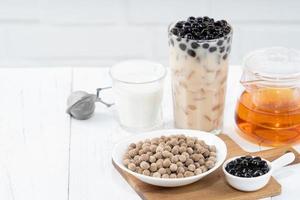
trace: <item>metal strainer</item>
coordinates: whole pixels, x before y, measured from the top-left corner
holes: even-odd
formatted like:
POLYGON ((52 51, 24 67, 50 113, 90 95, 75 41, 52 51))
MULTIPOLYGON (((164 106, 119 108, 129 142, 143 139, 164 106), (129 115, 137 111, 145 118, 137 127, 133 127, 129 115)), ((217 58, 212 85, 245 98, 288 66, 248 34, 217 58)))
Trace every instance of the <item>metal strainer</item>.
POLYGON ((109 89, 112 87, 103 87, 105 88, 99 88, 95 90, 97 91, 96 95, 94 94, 90 94, 84 91, 75 91, 71 93, 67 100, 67 108, 66 112, 72 117, 76 119, 81 120, 89 119, 93 114, 95 110, 95 102, 100 102, 108 107, 112 106, 114 104, 112 103, 107 103, 103 101, 100 97, 100 91, 107 89, 109 89))

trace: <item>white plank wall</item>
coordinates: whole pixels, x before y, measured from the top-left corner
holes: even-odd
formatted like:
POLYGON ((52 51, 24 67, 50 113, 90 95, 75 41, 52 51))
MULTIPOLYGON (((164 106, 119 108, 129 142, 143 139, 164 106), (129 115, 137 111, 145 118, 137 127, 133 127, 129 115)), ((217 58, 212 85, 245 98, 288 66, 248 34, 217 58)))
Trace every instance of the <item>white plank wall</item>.
POLYGON ((194 0, 67 0, 0 0, 0 67, 31 66, 79 66, 84 67, 89 66, 106 67, 120 60, 131 58, 146 58, 168 64, 167 24, 180 19, 184 19, 191 15, 200 16, 208 15, 217 19, 225 18, 233 25, 234 33, 232 50, 230 64, 241 64, 243 55, 255 49, 272 46, 284 46, 299 49, 300 37, 300 0, 294 0, 194 0))

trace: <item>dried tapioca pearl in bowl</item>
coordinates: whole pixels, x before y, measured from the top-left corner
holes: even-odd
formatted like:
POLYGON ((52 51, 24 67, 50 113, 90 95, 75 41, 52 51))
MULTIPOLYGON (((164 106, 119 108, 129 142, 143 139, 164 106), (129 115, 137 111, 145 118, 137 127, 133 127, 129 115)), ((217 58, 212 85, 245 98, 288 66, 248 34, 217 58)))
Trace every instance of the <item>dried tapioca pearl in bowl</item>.
POLYGON ((123 160, 123 164, 126 166, 128 166, 130 164, 130 160, 126 158, 123 160))
POLYGON ((157 167, 156 163, 152 163, 150 166, 150 171, 152 172, 156 172, 157 171, 157 167))
POLYGON ((174 155, 176 156, 172 156, 171 161, 173 163, 177 163, 179 160, 179 155, 174 155))
POLYGON ((142 174, 145 175, 150 176, 151 172, 148 170, 143 170, 142 174))
POLYGON ((188 167, 190 164, 194 164, 194 161, 190 158, 188 158, 185 163, 188 167))
POLYGON ((213 168, 215 163, 214 161, 210 160, 208 160, 205 164, 205 166, 209 169, 213 168))
POLYGON ((164 174, 160 177, 163 178, 169 178, 169 175, 168 174, 164 174))
POLYGON ((150 166, 148 162, 144 161, 143 160, 140 164, 140 167, 145 170, 150 168, 150 166))
MULTIPOLYGON (((218 169, 226 158, 227 152, 226 145, 222 139, 210 133, 195 130, 179 129, 161 130, 153 131, 147 133, 135 134, 130 137, 123 140, 116 144, 112 152, 113 163, 122 174, 126 173, 130 174, 141 181, 153 185, 167 187, 176 187, 186 185, 198 181, 218 169), (178 142, 175 149, 181 147, 181 146, 187 148, 184 152, 176 154, 171 152, 173 155, 169 158, 164 158, 161 153, 157 155, 156 150, 152 155, 156 158, 155 164, 161 164, 161 166, 157 166, 157 171, 154 172, 150 171, 151 166, 150 157, 151 156, 148 152, 143 154, 149 155, 149 160, 147 161, 150 165, 149 171, 151 175, 147 176, 148 172, 141 169, 140 165, 136 165, 136 171, 129 170, 127 165, 123 165, 124 159, 129 159, 131 163, 134 159, 128 155, 129 145, 133 142, 136 144, 140 142, 140 148, 145 140, 150 138, 150 144, 153 144, 152 138, 157 138, 157 146, 165 147, 167 142, 173 138, 174 136, 178 142), (205 165, 207 159, 214 156, 210 151, 209 157, 204 157, 200 152, 196 151, 196 144, 201 144, 201 148, 209 148, 210 145, 215 145, 216 149, 216 158, 217 160, 212 169, 208 169, 205 165), (182 153, 188 163, 191 162, 189 159, 193 160, 196 169, 191 174, 186 163, 179 160, 179 157, 182 153), (191 156, 187 151, 188 147, 186 143, 187 139, 186 137, 195 138, 193 153, 191 156), (163 167, 163 161, 170 158, 171 164, 169 167, 163 167), (177 164, 177 171, 170 171, 174 170, 172 164, 177 164), (185 157, 185 153, 189 154, 188 158, 185 157), (178 133, 184 133, 185 135, 178 135, 178 133), (166 135, 162 140, 161 135, 166 135), (174 158, 178 156, 178 161, 174 158), (194 157, 198 157, 195 162, 194 157), (202 144, 201 140, 206 141, 202 144), (155 174, 155 172, 159 172, 159 174, 155 174)), ((174 144, 170 143, 169 145, 173 150, 174 144)))
POLYGON ((169 177, 172 178, 177 178, 177 175, 173 173, 172 174, 171 173, 169 177))
POLYGON ((171 172, 170 168, 166 168, 167 175, 168 173, 170 176, 171 172))
POLYGON ((178 167, 177 166, 176 164, 172 164, 170 165, 170 169, 172 172, 176 172, 178 167))
POLYGON ((149 161, 152 163, 155 163, 156 161, 156 157, 152 155, 152 156, 149 157, 149 161))
POLYGON ((158 172, 154 172, 156 173, 153 173, 153 177, 155 177, 160 178, 161 176, 162 175, 158 172))
POLYGON ((184 175, 185 177, 189 177, 194 175, 194 173, 190 171, 185 171, 184 175))
POLYGON ((129 163, 128 166, 127 166, 129 170, 134 171, 136 170, 136 165, 133 163, 129 163))
POLYGON ((183 178, 201 174, 213 168, 217 160, 216 147, 213 145, 208 145, 203 141, 196 138, 182 135, 173 135, 169 136, 162 136, 158 138, 148 139, 135 143, 131 143, 123 157, 123 164, 130 170, 137 173, 158 178, 166 178, 170 179, 175 178, 183 178))
POLYGON ((168 158, 164 160, 163 163, 163 167, 167 168, 168 167, 171 165, 171 162, 169 158, 168 158))

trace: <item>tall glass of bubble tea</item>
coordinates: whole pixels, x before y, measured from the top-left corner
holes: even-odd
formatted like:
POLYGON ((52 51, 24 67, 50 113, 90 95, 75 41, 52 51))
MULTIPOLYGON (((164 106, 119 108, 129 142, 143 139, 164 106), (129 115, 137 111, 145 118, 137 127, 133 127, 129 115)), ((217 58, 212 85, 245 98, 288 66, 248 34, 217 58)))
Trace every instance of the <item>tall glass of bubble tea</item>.
POLYGON ((204 131, 211 131, 217 133, 221 131, 223 120, 223 115, 225 99, 228 64, 228 59, 231 48, 232 34, 232 27, 224 20, 215 21, 213 18, 205 17, 190 17, 185 21, 179 21, 170 25, 168 33, 169 39, 169 61, 171 69, 173 101, 175 127, 179 128, 197 129, 204 131))

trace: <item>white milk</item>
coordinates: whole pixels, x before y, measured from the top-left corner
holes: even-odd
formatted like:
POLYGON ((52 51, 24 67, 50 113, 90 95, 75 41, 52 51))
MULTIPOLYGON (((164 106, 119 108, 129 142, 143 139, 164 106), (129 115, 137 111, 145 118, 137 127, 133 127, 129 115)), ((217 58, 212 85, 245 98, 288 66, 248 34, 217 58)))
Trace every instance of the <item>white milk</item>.
POLYGON ((123 62, 112 67, 111 71, 111 75, 113 79, 113 88, 116 107, 120 123, 124 127, 132 129, 150 129, 159 125, 162 123, 162 116, 161 105, 163 93, 163 81, 165 74, 165 69, 162 65, 148 61, 136 60, 123 62))

